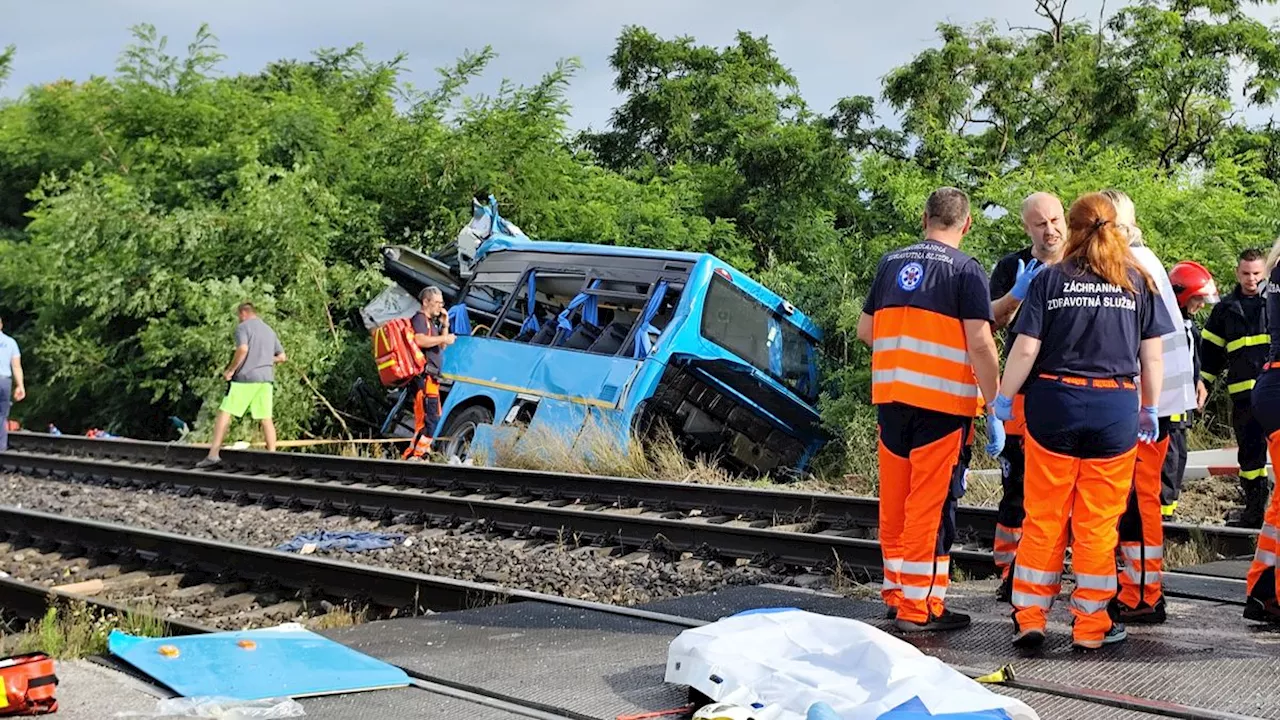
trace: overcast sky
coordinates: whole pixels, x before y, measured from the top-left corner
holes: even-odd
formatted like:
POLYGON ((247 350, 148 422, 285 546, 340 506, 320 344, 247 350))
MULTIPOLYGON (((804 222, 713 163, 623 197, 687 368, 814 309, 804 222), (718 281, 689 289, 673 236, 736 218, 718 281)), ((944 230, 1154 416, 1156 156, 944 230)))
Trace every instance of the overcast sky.
MULTIPOLYGON (((607 60, 620 29, 627 24, 643 25, 663 36, 691 35, 704 44, 726 45, 738 29, 769 36, 780 58, 799 78, 802 94, 813 109, 824 112, 840 97, 857 94, 879 95, 880 77, 924 48, 938 45, 934 28, 942 20, 965 24, 989 18, 1016 26, 1036 23, 1034 0, 496 0, 485 3, 429 0, 222 0, 215 3, 186 0, 0 0, 0 47, 13 43, 19 47, 11 78, 0 91, 0 97, 17 95, 29 84, 112 73, 120 51, 130 42, 128 27, 148 21, 170 38, 170 48, 183 49, 202 21, 209 23, 227 57, 220 67, 224 73, 256 72, 272 59, 308 57, 313 49, 364 43, 371 58, 386 59, 401 51, 408 53, 409 80, 420 86, 433 86, 436 67, 449 64, 465 50, 494 45, 500 56, 474 90, 492 90, 503 77, 523 84, 534 81, 560 58, 578 57, 584 66, 569 90, 575 127, 603 126, 617 101, 607 60)), ((1071 0, 1069 14, 1096 23, 1103 0, 1071 0)), ((1270 22, 1280 17, 1280 8, 1268 7, 1255 13, 1270 22)), ((1109 0, 1112 11, 1123 1, 1109 0)))

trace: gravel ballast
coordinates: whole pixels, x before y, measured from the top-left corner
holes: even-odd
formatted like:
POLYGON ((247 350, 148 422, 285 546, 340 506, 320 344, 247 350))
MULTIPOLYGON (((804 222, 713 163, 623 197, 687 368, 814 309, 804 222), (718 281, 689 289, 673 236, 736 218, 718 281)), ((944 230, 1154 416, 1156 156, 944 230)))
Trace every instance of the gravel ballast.
POLYGON ((694 558, 674 559, 638 552, 620 556, 603 548, 575 547, 571 534, 556 543, 470 533, 466 525, 451 530, 399 524, 384 526, 373 520, 279 508, 271 509, 155 490, 122 489, 7 474, 0 479, 7 505, 28 509, 271 549, 301 533, 319 530, 363 530, 404 534, 405 540, 392 548, 354 553, 345 552, 317 553, 328 557, 587 600, 629 605, 713 590, 724 586, 775 582, 780 578, 761 568, 746 565, 734 566, 694 558))

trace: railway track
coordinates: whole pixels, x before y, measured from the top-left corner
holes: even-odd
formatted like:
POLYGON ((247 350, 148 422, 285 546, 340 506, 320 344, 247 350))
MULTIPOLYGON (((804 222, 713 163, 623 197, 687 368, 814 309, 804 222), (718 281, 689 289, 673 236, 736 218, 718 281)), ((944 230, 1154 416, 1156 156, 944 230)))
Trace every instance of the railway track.
MULTIPOLYGON (((673 631, 704 625, 709 621, 636 608, 622 607, 415 573, 276 551, 0 506, 0 540, 20 545, 55 547, 69 557, 91 552, 135 556, 149 563, 255 582, 267 582, 300 592, 318 592, 342 600, 368 601, 401 613, 445 612, 506 603, 538 603, 566 607, 586 613, 631 618, 673 627, 673 631)), ((1006 683, 1006 687, 1104 706, 1176 717, 1214 720, 1239 717, 1218 711, 1031 678, 1016 678, 1006 683)), ((591 720, 591 716, 404 668, 413 679, 416 688, 496 707, 512 708, 529 717, 591 720)), ((49 600, 72 599, 118 614, 126 608, 91 598, 69 595, 19 581, 0 579, 0 606, 30 617, 38 617, 49 600)), ((207 627, 157 616, 172 634, 206 633, 207 627)), ((980 669, 957 668, 973 678, 986 672, 980 669)))
MULTIPOLYGON (((709 524, 745 524, 754 529, 803 526, 810 534, 857 539, 873 539, 878 521, 878 500, 873 497, 798 492, 781 489, 750 488, 436 464, 409 463, 313 454, 226 450, 219 474, 257 476, 404 488, 458 497, 511 498, 542 501, 552 506, 604 506, 662 514, 667 520, 696 517, 709 524)), ((204 456, 204 447, 131 440, 106 440, 21 432, 10 434, 12 449, 35 454, 98 458, 183 469, 189 468, 204 456)), ((1249 556, 1257 545, 1257 530, 1165 522, 1165 537, 1174 542, 1199 541, 1225 557, 1249 556)), ((995 509, 960 505, 956 516, 961 545, 984 549, 992 546, 996 516, 995 509)), ((850 545, 840 560, 855 565, 866 547, 850 545)), ((749 543, 744 543, 733 555, 742 557, 749 543)), ((829 551, 818 563, 833 560, 829 551)))

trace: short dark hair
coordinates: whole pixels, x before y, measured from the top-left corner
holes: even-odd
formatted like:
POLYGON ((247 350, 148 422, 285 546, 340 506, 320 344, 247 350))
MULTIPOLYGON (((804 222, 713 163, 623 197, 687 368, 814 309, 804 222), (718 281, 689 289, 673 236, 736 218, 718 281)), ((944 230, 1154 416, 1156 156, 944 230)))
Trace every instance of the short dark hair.
POLYGON ((237 309, 238 313, 248 312, 249 313, 255 313, 256 311, 255 307, 252 303, 248 302, 244 302, 239 305, 237 309))
POLYGON ((925 212, 926 218, 930 225, 946 229, 951 229, 961 227, 970 214, 970 202, 966 193, 956 187, 941 187, 934 191, 929 197, 925 205, 925 212))
POLYGON ((1264 260, 1265 258, 1263 251, 1257 248, 1247 248, 1240 253, 1238 260, 1240 262, 1250 262, 1264 260))

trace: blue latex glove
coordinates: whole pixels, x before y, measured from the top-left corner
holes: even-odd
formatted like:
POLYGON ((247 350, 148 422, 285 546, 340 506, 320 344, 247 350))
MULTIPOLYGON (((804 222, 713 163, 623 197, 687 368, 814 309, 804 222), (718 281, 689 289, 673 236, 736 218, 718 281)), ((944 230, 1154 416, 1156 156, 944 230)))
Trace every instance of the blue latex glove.
POLYGON ((816 702, 807 709, 806 720, 841 720, 840 716, 827 704, 823 702, 816 702))
POLYGON ((1013 399, 1002 395, 997 395, 993 404, 994 414, 999 420, 1009 421, 1013 420, 1013 399))
POLYGON ((1038 260, 1034 259, 1027 263, 1019 258, 1018 265, 1018 269, 1014 285, 1011 292, 1014 298, 1020 302, 1024 300, 1026 296, 1031 282, 1045 267, 1038 260))
POLYGON ((1140 412, 1138 438, 1140 442, 1147 443, 1154 443, 1159 436, 1158 409, 1154 406, 1143 406, 1140 412))
POLYGON ((993 457, 999 457, 1004 447, 1006 440, 1006 432, 1002 420, 993 414, 987 416, 987 426, 988 442, 986 446, 986 452, 993 457))

